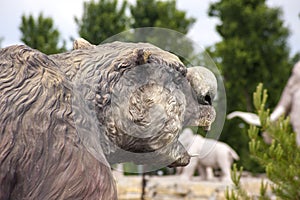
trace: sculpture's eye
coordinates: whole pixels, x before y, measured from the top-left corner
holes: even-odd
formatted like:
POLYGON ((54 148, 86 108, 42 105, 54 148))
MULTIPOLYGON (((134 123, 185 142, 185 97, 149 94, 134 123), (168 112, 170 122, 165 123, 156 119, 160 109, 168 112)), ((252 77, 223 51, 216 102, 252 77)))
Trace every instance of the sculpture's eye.
POLYGON ((204 101, 205 99, 205 104, 208 105, 212 105, 212 99, 210 95, 208 93, 206 96, 205 94, 204 101))

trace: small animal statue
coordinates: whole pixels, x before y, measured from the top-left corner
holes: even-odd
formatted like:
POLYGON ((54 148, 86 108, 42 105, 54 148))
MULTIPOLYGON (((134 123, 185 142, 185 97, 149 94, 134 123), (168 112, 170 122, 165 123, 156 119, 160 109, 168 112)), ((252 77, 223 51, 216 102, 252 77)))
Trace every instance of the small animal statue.
POLYGON ((194 155, 196 157, 192 157, 189 164, 185 167, 182 167, 181 177, 187 179, 191 179, 197 169, 202 179, 207 180, 212 179, 213 175, 212 169, 221 169, 222 175, 220 180, 227 181, 231 181, 231 167, 234 160, 238 160, 240 158, 237 154, 230 146, 225 143, 210 139, 205 138, 200 135, 193 134, 193 131, 189 128, 185 128, 179 138, 179 140, 186 148, 190 155, 194 155))

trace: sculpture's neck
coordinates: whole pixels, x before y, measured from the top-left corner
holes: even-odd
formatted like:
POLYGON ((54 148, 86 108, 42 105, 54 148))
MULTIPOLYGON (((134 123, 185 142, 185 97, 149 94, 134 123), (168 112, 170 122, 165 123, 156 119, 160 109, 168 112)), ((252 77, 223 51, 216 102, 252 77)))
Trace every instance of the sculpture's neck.
MULTIPOLYGON (((80 93, 86 104, 95 109, 94 105, 95 106, 100 109, 105 109, 110 102, 110 95, 111 89, 121 74, 120 71, 124 70, 124 69, 117 71, 114 68, 114 63, 117 58, 118 53, 112 48, 104 46, 100 46, 96 48, 82 49, 75 50, 68 52, 60 54, 52 55, 50 56, 57 64, 62 71, 72 83, 73 88, 73 92, 77 92, 80 93)), ((100 123, 104 120, 99 119, 100 123)), ((103 118, 105 116, 99 115, 103 118)), ((97 111, 98 113, 101 111, 97 111)))
POLYGON ((95 62, 96 57, 92 57, 93 53, 83 50, 77 50, 69 52, 49 56, 57 63, 57 64, 62 71, 72 83, 73 89, 73 94, 72 105, 76 110, 74 116, 74 121, 79 135, 84 144, 93 155, 97 158, 97 155, 103 155, 98 153, 101 149, 101 152, 105 153, 112 149, 108 146, 109 142, 108 138, 104 135, 98 133, 104 133, 103 127, 99 122, 96 109, 96 105, 97 103, 95 99, 96 93, 96 88, 99 84, 100 75, 98 73, 100 65, 95 62), (92 131, 88 133, 85 132, 87 126, 86 122, 94 122, 90 124, 92 131), (86 135, 90 135, 87 137, 86 135))

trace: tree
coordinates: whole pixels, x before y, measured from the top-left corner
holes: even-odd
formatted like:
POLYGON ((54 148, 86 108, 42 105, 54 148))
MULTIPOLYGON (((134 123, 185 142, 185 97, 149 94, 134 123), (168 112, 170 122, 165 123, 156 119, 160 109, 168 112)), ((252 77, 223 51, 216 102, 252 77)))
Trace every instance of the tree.
POLYGON ((22 35, 21 40, 27 45, 33 48, 37 49, 46 54, 50 54, 59 53, 66 50, 64 40, 63 43, 61 47, 58 46, 60 41, 60 35, 59 31, 55 28, 53 26, 53 20, 49 17, 44 17, 42 13, 40 13, 37 19, 33 19, 35 18, 30 14, 28 17, 24 15, 22 15, 22 22, 19 28, 22 33, 22 35))
POLYGON ((118 0, 100 0, 97 2, 93 1, 88 2, 84 2, 84 10, 81 19, 75 17, 75 21, 78 27, 79 35, 94 44, 98 44, 110 37, 127 29, 128 25, 129 18, 126 16, 125 11, 127 6, 127 2, 123 1, 121 6, 122 7, 118 8, 118 0))
MULTIPOLYGON (((249 129, 248 132, 250 139, 249 145, 250 151, 250 155, 256 159, 261 164, 265 170, 268 178, 271 182, 271 188, 274 194, 281 199, 288 199, 292 200, 296 199, 300 199, 300 193, 299 189, 300 185, 300 171, 299 167, 300 163, 300 152, 295 139, 295 134, 291 132, 291 128, 289 124, 289 119, 280 118, 280 119, 274 122, 270 122, 270 111, 265 108, 267 97, 267 90, 263 90, 262 84, 260 84, 253 96, 253 99, 256 111, 260 117, 261 127, 256 127, 252 125, 249 129), (266 131, 273 140, 271 145, 265 144, 262 137, 258 133, 264 131, 266 131)), ((260 197, 250 197, 240 186, 239 181, 240 177, 236 175, 236 169, 234 169, 233 177, 233 181, 236 186, 236 190, 227 191, 226 194, 227 199, 272 199, 266 195, 266 191, 267 185, 262 184, 260 197)))
MULTIPOLYGON (((264 82, 266 87, 271 95, 269 106, 274 107, 278 101, 282 90, 290 74, 292 65, 289 62, 289 49, 287 45, 287 38, 289 34, 289 30, 284 25, 282 18, 282 11, 278 8, 271 8, 267 6, 265 0, 220 0, 220 1, 210 5, 209 16, 219 18, 221 22, 216 28, 223 40, 211 48, 212 55, 219 66, 224 76, 226 90, 227 92, 227 108, 229 112, 236 110, 246 110, 250 112, 254 109, 251 102, 251 95, 255 88, 258 82, 264 82)), ((232 145, 241 154, 241 161, 247 170, 252 170, 256 167, 248 158, 248 151, 246 148, 248 141, 246 134, 242 134, 241 129, 237 126, 242 122, 237 120, 232 120, 225 124, 224 130, 221 139, 232 145)))
POLYGON ((135 5, 130 5, 130 11, 133 18, 133 21, 131 25, 132 28, 151 27, 159 27, 168 28, 186 34, 191 27, 195 23, 195 18, 188 18, 185 11, 179 10, 176 7, 176 0, 161 1, 151 0, 143 1, 145 0, 137 0, 135 5))
MULTIPOLYGON (((145 1, 141 0, 137 0, 135 5, 130 5, 130 10, 132 18, 131 28, 156 27, 165 28, 177 31, 183 34, 187 34, 189 30, 194 23, 196 18, 188 18, 185 11, 179 10, 176 7, 176 0, 161 1, 153 0, 149 0, 145 1)), ((160 35, 162 31, 158 30, 158 34, 155 29, 144 29, 145 34, 139 30, 139 35, 134 37, 139 37, 140 41, 145 41, 149 40, 156 45, 160 44, 162 48, 175 44, 173 38, 176 34, 175 31, 173 36, 170 31, 166 41, 166 38, 161 39, 160 35)))

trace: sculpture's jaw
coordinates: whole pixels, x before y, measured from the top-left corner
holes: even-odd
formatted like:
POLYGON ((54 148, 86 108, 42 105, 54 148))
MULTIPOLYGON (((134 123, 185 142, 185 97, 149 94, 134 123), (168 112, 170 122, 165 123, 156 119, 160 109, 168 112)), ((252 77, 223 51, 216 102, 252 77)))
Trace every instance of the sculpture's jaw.
POLYGON ((108 155, 106 155, 107 157, 108 162, 111 164, 127 162, 132 162, 136 164, 137 165, 149 165, 153 166, 157 168, 161 168, 166 166, 171 167, 175 167, 184 166, 188 165, 190 160, 190 156, 181 143, 177 141, 175 141, 171 143, 160 149, 150 152, 139 152, 141 153, 135 152, 125 151, 122 149, 118 148, 117 151, 113 152, 108 155))
POLYGON ((182 156, 175 161, 169 165, 167 166, 170 167, 182 167, 188 165, 190 161, 190 157, 191 158, 189 154, 187 153, 189 152, 185 152, 182 156))

